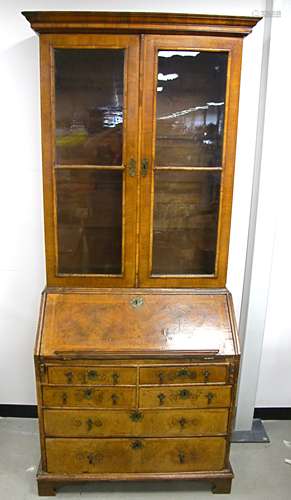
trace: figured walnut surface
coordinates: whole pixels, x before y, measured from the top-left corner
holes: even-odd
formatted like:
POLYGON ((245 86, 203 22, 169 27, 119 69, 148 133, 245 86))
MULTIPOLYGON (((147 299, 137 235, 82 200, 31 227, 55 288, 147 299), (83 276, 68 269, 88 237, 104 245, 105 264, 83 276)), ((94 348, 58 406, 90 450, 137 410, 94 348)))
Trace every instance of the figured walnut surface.
POLYGON ((46 438, 48 466, 48 472, 69 474, 76 473, 98 473, 115 471, 116 472, 184 472, 214 470, 222 470, 224 466, 226 442, 224 437, 198 438, 167 438, 161 439, 149 438, 137 440, 133 439, 72 439, 68 438, 62 439, 46 438))
POLYGON ((179 292, 175 293, 167 292, 159 293, 152 290, 144 293, 133 292, 123 293, 119 291, 104 290, 99 293, 47 293, 42 330, 40 355, 47 356, 71 354, 81 356, 93 354, 99 355, 159 353, 165 355, 173 353, 207 353, 225 355, 235 355, 231 316, 226 292, 219 294, 194 294, 179 292), (131 302, 137 298, 144 300, 142 305, 135 307, 131 302))

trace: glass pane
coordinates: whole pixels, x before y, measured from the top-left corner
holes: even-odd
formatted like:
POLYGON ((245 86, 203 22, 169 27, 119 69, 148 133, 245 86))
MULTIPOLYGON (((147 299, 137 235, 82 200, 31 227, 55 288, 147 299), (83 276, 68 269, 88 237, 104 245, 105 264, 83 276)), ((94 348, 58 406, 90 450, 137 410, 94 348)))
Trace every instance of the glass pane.
POLYGON ((88 169, 56 169, 57 210, 58 230, 58 256, 59 264, 58 269, 59 273, 102 274, 121 274, 122 230, 122 171, 108 171, 88 169))
POLYGON ((213 274, 215 270, 215 263, 218 219, 220 184, 220 172, 214 171, 158 171, 155 175, 155 193, 153 235, 153 257, 152 274, 213 274))
POLYGON ((67 164, 122 165, 123 103, 124 49, 55 49, 55 56, 56 142, 56 162, 60 164, 67 164))
POLYGON ((220 52, 166 51, 158 51, 158 60, 157 105, 156 157, 155 163, 159 166, 221 166, 224 122, 225 95, 227 68, 227 54, 220 52))

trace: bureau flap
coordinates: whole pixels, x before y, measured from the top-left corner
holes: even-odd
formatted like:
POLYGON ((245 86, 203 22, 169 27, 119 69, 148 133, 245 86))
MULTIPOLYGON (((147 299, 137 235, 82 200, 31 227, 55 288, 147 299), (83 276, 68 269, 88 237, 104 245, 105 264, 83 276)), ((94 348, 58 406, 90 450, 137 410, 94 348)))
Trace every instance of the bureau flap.
POLYGON ((82 292, 47 293, 40 329, 41 338, 39 354, 43 356, 97 357, 104 356, 137 356, 144 355, 161 357, 175 355, 232 355, 237 353, 233 332, 234 324, 228 302, 228 295, 226 291, 211 293, 178 290, 166 291, 144 289, 108 290, 104 289, 91 292, 82 292))

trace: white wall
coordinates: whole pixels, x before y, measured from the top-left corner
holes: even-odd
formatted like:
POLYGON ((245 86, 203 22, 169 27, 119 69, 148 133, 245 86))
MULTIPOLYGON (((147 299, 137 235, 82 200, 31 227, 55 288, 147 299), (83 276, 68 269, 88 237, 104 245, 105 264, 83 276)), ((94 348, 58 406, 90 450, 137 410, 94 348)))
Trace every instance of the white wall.
MULTIPOLYGON (((32 350, 36 328, 40 293, 45 284, 42 205, 39 89, 38 39, 20 13, 25 10, 108 10, 211 13, 216 14, 252 15, 255 10, 264 11, 264 0, 246 0, 241 3, 230 0, 206 0, 202 1, 184 0, 183 4, 175 0, 160 0, 158 4, 152 0, 136 2, 132 0, 87 1, 83 0, 10 0, 1 10, 0 25, 1 73, 0 85, 1 107, 0 132, 1 150, 0 195, 1 231, 0 262, 1 272, 0 295, 0 404, 35 404, 32 356, 32 350)), ((262 21, 245 40, 244 47, 237 153, 235 187, 228 278, 228 286, 233 293, 236 312, 239 317, 242 290, 254 156, 263 26, 262 21)))
MULTIPOLYGON (((291 364, 290 360, 291 346, 291 296, 290 292, 291 274, 290 258, 291 254, 291 200, 290 189, 291 185, 290 130, 291 104, 290 100, 291 78, 291 69, 288 61, 290 43, 288 39, 291 23, 291 5, 290 0, 275 0, 273 9, 281 11, 281 18, 273 18, 272 25, 268 86, 265 129, 264 136, 262 167, 266 208, 259 222, 266 232, 274 231, 272 248, 273 252, 264 338, 256 405, 258 407, 291 407, 291 364)), ((262 244, 268 240, 268 234, 260 239, 262 244)))

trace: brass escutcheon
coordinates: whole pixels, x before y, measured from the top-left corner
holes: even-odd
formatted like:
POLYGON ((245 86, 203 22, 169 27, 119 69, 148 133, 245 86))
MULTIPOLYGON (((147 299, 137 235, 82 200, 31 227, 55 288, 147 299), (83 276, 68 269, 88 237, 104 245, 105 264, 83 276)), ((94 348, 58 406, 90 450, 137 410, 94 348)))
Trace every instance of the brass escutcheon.
POLYGON ((133 308, 137 308, 141 307, 144 303, 144 301, 142 297, 136 297, 134 298, 130 301, 130 302, 133 308))

